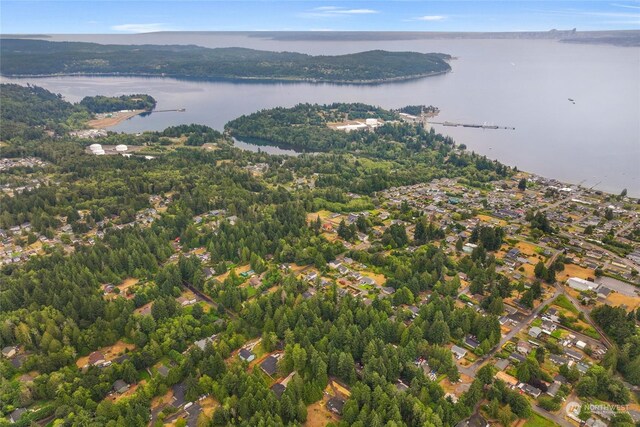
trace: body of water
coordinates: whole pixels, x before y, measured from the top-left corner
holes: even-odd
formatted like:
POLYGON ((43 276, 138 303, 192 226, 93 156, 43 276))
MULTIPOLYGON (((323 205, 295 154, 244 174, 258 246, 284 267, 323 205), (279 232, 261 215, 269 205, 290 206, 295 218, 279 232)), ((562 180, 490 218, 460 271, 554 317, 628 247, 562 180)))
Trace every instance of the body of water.
POLYGON ((375 40, 342 42, 332 41, 282 41, 236 34, 196 33, 131 35, 129 36, 54 36, 52 40, 75 40, 114 43, 196 44, 209 47, 237 46, 280 51, 294 51, 313 54, 340 54, 375 49, 399 51, 444 52, 457 58, 451 62, 453 73, 411 81, 367 86, 300 83, 260 83, 198 82, 159 78, 66 77, 31 79, 1 79, 7 81, 36 84, 63 95, 67 100, 76 101, 87 95, 117 95, 131 93, 148 93, 158 100, 157 109, 187 108, 185 112, 153 113, 145 117, 136 117, 110 129, 115 131, 134 132, 163 129, 168 126, 185 123, 202 123, 220 130, 230 119, 262 109, 301 103, 361 102, 392 108, 413 104, 436 105, 442 112, 435 120, 516 127, 516 130, 487 130, 436 126, 437 131, 450 135, 470 149, 524 170, 573 183, 580 183, 617 194, 626 187, 631 195, 640 196, 640 49, 600 45, 566 44, 551 40, 375 40))

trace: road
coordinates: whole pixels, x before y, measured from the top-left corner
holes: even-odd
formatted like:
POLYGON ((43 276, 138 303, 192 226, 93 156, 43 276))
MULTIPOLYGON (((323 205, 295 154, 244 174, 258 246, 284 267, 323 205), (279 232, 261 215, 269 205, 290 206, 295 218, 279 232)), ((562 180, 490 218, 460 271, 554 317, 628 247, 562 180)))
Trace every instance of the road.
POLYGON ((590 311, 572 296, 568 292, 564 292, 563 285, 556 283, 555 286, 556 290, 562 292, 577 309, 584 314, 585 322, 591 326, 599 333, 604 344, 607 349, 612 347, 612 343, 606 335, 600 328, 600 327, 593 322, 590 316, 590 311))
POLYGON ((624 226, 615 232, 615 236, 617 237, 619 236, 631 228, 637 223, 640 218, 638 217, 635 218, 624 226))
POLYGON ((502 348, 504 344, 510 340, 524 328, 528 326, 533 319, 538 315, 542 308, 551 303, 561 292, 557 287, 556 287, 553 295, 545 300, 522 321, 507 334, 503 336, 498 345, 493 348, 488 354, 478 359, 472 364, 466 367, 459 366, 458 368, 460 372, 473 378, 475 378, 475 373, 483 363, 491 357, 502 348))

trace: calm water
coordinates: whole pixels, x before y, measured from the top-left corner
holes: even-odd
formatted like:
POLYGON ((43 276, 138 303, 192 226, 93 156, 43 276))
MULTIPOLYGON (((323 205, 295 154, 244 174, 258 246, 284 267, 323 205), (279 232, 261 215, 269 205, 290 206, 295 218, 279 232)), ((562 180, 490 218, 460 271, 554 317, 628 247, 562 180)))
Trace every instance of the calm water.
POLYGON ((187 112, 157 113, 129 120, 111 129, 126 132, 162 129, 170 125, 195 122, 222 129, 226 122, 240 115, 275 106, 292 106, 298 103, 362 102, 393 108, 411 104, 431 104, 440 107, 441 113, 437 120, 510 126, 517 130, 485 130, 436 126, 436 130, 450 135, 473 150, 528 171, 574 183, 597 184, 598 189, 618 193, 626 187, 631 195, 640 197, 640 49, 609 46, 565 44, 547 40, 435 40, 332 42, 318 41, 278 41, 238 35, 204 33, 188 34, 171 34, 92 36, 55 36, 53 40, 76 40, 118 43, 196 44, 209 47, 238 46, 281 51, 285 50, 316 54, 337 54, 374 49, 446 52, 458 58, 452 62, 453 73, 409 82, 367 86, 297 83, 291 84, 271 84, 216 82, 188 82, 171 79, 75 77, 13 80, 22 83, 30 82, 62 94, 72 102, 88 95, 116 95, 128 93, 149 93, 158 100, 158 109, 186 108, 187 112), (576 99, 574 105, 567 98, 576 99))

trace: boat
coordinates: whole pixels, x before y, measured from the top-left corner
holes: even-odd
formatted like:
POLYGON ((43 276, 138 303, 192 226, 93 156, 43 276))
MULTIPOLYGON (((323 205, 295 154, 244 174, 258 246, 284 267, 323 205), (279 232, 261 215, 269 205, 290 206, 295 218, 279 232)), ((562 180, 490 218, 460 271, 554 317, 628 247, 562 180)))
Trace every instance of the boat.
POLYGON ((574 102, 575 104, 575 100, 571 98, 569 98, 567 99, 571 102, 574 102))

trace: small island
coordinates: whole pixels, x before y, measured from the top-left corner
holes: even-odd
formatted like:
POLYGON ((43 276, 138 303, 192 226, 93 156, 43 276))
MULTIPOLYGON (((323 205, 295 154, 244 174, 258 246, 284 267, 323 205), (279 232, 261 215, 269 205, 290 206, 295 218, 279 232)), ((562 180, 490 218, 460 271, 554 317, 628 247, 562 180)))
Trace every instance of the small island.
POLYGON ((3 60, 0 66, 0 74, 9 77, 34 77, 84 75, 105 76, 140 76, 163 77, 198 80, 220 80, 341 83, 358 84, 375 84, 420 78, 449 72, 451 68, 447 61, 451 59, 450 55, 438 53, 396 52, 377 50, 334 56, 315 56, 291 52, 272 52, 241 48, 207 48, 191 45, 186 46, 172 45, 108 45, 79 42, 56 42, 3 38, 0 50, 3 60))

